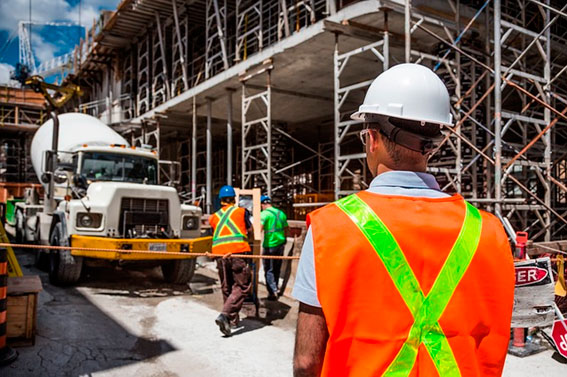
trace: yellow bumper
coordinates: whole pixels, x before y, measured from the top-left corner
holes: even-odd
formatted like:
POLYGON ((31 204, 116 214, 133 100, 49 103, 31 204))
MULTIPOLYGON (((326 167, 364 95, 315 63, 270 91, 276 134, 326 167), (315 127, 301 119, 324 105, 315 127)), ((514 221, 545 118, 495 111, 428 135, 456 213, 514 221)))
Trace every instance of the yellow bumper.
POLYGON ((139 250, 144 251, 150 250, 163 252, 163 254, 153 254, 130 252, 91 251, 75 250, 71 250, 71 254, 75 256, 81 256, 91 258, 113 260, 168 260, 192 258, 191 253, 199 253, 210 252, 212 247, 212 236, 190 239, 123 239, 75 235, 71 235, 71 247, 109 249, 139 250), (187 245, 187 255, 169 255, 166 253, 178 253, 182 252, 182 245, 187 245))

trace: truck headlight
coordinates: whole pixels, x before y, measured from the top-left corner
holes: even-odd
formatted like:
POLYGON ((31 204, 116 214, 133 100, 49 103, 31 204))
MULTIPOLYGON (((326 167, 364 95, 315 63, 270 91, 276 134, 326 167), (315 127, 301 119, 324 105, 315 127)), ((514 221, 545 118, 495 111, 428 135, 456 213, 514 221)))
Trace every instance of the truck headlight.
POLYGON ((199 225, 199 218, 195 216, 183 216, 182 223, 183 221, 183 230, 194 230, 198 229, 199 225))
POLYGON ((98 213, 89 213, 81 212, 77 214, 76 221, 76 228, 99 228, 102 222, 102 214, 98 213))

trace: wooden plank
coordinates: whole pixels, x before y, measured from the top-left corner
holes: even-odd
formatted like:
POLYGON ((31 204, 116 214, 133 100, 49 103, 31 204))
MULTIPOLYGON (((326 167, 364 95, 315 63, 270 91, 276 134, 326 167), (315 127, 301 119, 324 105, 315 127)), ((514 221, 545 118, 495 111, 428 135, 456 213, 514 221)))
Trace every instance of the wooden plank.
MULTIPOLYGON (((7 336, 11 346, 26 346, 33 345, 35 340, 37 309, 37 298, 38 294, 35 292, 15 295, 8 295, 7 300, 7 336)), ((35 279, 22 279, 18 287, 37 289, 37 282, 33 283, 35 279)), ((32 276, 27 278, 34 278, 32 276)))
POLYGON ((26 306, 27 304, 27 296, 23 295, 24 296, 9 296, 8 299, 8 306, 26 306))
POLYGON ((25 334, 26 338, 33 338, 35 334, 35 328, 36 302, 35 298, 38 296, 36 294, 28 296, 28 301, 26 317, 26 332, 25 334))
POLYGON ((8 310, 11 316, 19 315, 26 315, 28 308, 28 301, 26 300, 23 305, 17 304, 19 305, 8 305, 8 310))
POLYGON ((25 295, 23 294, 36 293, 42 291, 42 286, 40 278, 36 274, 31 276, 11 277, 8 280, 8 296, 25 295))
POLYGON ((8 338, 19 337, 21 337, 25 335, 25 325, 23 322, 19 321, 14 321, 12 320, 7 322, 7 327, 6 329, 8 338))

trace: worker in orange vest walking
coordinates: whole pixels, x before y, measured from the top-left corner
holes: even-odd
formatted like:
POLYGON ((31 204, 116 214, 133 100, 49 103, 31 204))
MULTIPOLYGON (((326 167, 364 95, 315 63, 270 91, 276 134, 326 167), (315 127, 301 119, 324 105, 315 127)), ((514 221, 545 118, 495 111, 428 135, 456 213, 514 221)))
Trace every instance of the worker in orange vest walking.
POLYGON ((442 135, 440 129, 452 125, 448 91, 436 74, 428 68, 415 64, 400 64, 384 72, 373 81, 359 110, 351 118, 365 122, 360 136, 366 150, 368 167, 375 178, 367 190, 344 198, 311 213, 307 222, 309 226, 298 268, 293 296, 300 301, 294 359, 294 376, 501 376, 509 339, 514 287, 514 268, 510 245, 503 227, 495 216, 479 210, 457 195, 451 196, 442 192, 434 177, 425 172, 429 153, 438 145, 442 135))
POLYGON ((252 233, 252 226, 249 213, 246 209, 237 207, 235 203, 236 192, 232 186, 224 186, 220 189, 219 196, 222 208, 210 217, 209 221, 213 230, 212 253, 225 256, 217 259, 217 267, 221 284, 224 305, 222 311, 214 321, 225 336, 231 336, 231 325, 237 325, 239 318, 239 313, 245 300, 251 289, 251 270, 246 259, 235 257, 227 258, 232 254, 249 254, 251 250, 248 240, 248 235, 252 233))

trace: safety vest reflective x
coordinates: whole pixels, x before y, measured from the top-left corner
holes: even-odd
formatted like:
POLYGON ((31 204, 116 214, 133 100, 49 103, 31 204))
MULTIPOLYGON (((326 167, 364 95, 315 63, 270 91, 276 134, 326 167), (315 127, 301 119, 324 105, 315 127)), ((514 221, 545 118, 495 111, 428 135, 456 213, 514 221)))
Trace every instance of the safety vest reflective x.
POLYGON ((273 223, 271 228, 264 231, 267 233, 281 232, 285 230, 285 229, 282 222, 280 218, 281 211, 272 207, 269 208, 265 210, 275 215, 276 219, 273 223))
POLYGON ((232 213, 238 208, 236 207, 230 207, 227 209, 222 208, 218 212, 214 214, 219 217, 219 221, 217 225, 213 234, 213 247, 222 245, 239 243, 246 242, 247 238, 245 234, 242 233, 231 217, 232 213))
POLYGON ((413 316, 414 321, 407 338, 397 355, 386 370, 383 376, 408 376, 414 366, 420 345, 424 345, 433 361, 440 376, 460 376, 461 374, 450 345, 441 327, 438 322, 472 260, 479 243, 482 225, 481 215, 475 207, 466 202, 466 216, 459 235, 432 287, 427 296, 422 291, 418 281, 398 243, 382 221, 370 207, 355 194, 337 201, 337 205, 354 222, 372 246, 388 272, 399 293, 413 316))

